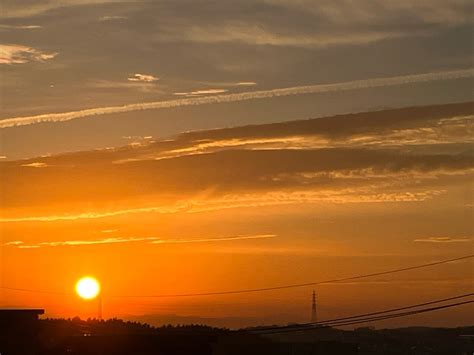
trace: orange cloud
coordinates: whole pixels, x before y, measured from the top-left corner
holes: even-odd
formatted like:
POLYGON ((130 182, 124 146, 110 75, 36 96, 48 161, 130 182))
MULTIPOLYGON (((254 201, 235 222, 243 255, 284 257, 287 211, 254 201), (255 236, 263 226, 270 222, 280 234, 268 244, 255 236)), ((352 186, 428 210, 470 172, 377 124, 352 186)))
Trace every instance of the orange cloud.
POLYGON ((0 64, 23 64, 32 61, 36 61, 43 62, 52 59, 58 55, 58 53, 54 52, 49 53, 38 50, 31 47, 20 45, 4 44, 0 46, 0 64))

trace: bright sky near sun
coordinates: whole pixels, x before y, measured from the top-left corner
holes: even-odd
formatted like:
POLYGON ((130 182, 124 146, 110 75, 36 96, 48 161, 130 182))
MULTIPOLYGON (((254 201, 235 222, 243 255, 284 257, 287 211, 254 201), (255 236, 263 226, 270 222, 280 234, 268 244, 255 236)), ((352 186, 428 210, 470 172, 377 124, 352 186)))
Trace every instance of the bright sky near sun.
MULTIPOLYGON (((312 288, 219 297, 151 298, 137 296, 254 288, 321 280, 417 264, 473 253, 473 133, 472 1, 277 0, 201 1, 3 0, 0 15, 0 187, 1 287, 46 291, 42 294, 0 289, 0 306, 45 308, 47 317, 96 316, 97 306, 81 298, 95 298, 100 291, 105 317, 121 317, 152 322, 195 322, 203 319, 213 325, 230 326, 308 321, 312 288), (97 280, 81 279, 90 274, 97 280)), ((320 317, 330 318, 471 292, 473 278, 471 261, 462 261, 431 269, 336 285, 317 286, 320 317)), ((470 323, 468 307, 436 315, 425 315, 384 323, 388 325, 460 325, 470 323)))

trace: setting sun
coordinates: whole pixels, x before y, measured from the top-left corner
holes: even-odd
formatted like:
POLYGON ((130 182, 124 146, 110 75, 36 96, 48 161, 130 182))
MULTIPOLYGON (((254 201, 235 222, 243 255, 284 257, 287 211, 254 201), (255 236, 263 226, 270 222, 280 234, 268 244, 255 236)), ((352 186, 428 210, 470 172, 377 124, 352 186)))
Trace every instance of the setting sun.
POLYGON ((77 282, 76 287, 76 291, 79 296, 84 299, 91 299, 96 298, 100 291, 100 286, 98 281, 95 278, 91 277, 83 277, 77 282))

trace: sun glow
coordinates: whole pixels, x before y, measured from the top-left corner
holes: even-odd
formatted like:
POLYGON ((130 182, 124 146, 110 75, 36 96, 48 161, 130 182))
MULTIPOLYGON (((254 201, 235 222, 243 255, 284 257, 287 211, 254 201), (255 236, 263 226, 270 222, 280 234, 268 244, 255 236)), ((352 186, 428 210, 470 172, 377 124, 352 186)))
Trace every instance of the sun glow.
POLYGON ((90 299, 94 299, 100 292, 100 285, 98 281, 94 278, 92 277, 83 277, 76 283, 76 287, 75 288, 77 293, 81 298, 89 300, 90 299))

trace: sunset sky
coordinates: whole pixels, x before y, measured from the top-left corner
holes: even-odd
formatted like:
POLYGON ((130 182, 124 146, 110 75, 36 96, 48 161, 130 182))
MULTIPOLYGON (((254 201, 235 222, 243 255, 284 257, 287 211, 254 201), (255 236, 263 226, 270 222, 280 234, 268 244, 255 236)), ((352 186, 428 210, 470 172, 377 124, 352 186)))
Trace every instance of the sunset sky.
MULTIPOLYGON (((387 1, 272 0, 206 1, 4 0, 0 6, 0 239, 1 276, 0 307, 45 307, 47 317, 97 316, 97 302, 81 300, 73 291, 76 281, 89 274, 101 282, 104 316, 153 322, 202 322, 229 327, 309 321, 312 287, 223 296, 143 297, 260 288, 317 281, 381 271, 473 254, 473 134, 472 2, 465 0, 387 1)), ((414 271, 316 287, 319 317, 325 319, 407 305, 472 292, 474 271, 471 259, 414 271)), ((472 324, 473 306, 375 324, 380 327, 414 325, 452 326, 472 324)))

